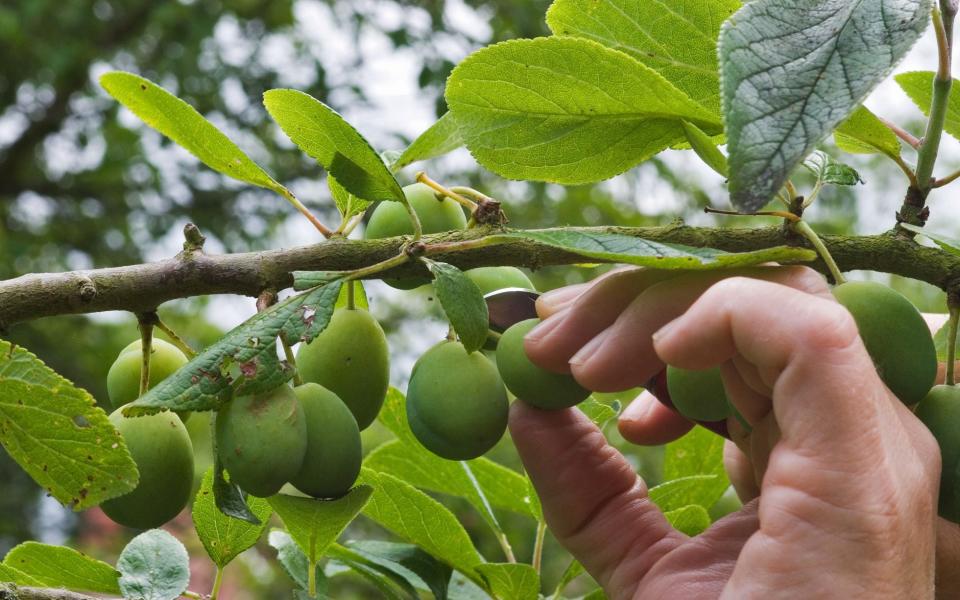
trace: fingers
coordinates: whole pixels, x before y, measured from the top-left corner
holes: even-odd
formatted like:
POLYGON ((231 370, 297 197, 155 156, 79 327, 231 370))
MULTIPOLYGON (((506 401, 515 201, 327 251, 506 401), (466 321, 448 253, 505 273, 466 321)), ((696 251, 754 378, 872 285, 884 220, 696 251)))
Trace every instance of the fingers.
POLYGON ((636 585, 646 571, 661 557, 686 539, 671 527, 657 507, 648 499, 646 487, 623 457, 609 445, 597 427, 577 410, 542 411, 516 401, 511 408, 510 431, 524 465, 542 501, 545 517, 558 541, 569 550, 613 597, 627 597, 632 594, 611 590, 616 587, 636 585), (631 577, 617 578, 617 566, 630 563, 631 577))
POLYGON ((755 476, 753 465, 748 457, 733 442, 727 441, 724 446, 723 462, 731 483, 741 501, 745 504, 752 500, 760 495, 760 488, 755 476))
POLYGON ((936 576, 935 587, 937 600, 942 600, 960 598, 960 525, 939 518, 937 526, 936 555, 936 576))
POLYGON ((652 446, 665 444, 680 438, 693 427, 694 424, 660 402, 649 391, 645 391, 625 408, 618 421, 618 428, 622 436, 628 441, 635 444, 652 446))

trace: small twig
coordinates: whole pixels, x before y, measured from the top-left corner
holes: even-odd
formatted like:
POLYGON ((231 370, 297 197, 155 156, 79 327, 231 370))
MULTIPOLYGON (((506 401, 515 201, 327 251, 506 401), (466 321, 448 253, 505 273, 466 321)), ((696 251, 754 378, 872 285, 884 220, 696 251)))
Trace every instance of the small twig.
POLYGON ((542 562, 544 540, 546 531, 546 522, 540 519, 537 526, 535 541, 531 563, 536 572, 540 574, 542 562))
POLYGON ((289 201, 300 213, 304 215, 325 238, 330 238, 334 233, 320 221, 306 206, 302 204, 292 191, 286 188, 282 188, 281 195, 289 201))
POLYGON ((210 596, 210 600, 217 600, 219 594, 223 579, 223 569, 218 566, 216 569, 214 582, 212 588, 210 596))
POLYGON ((477 209, 477 203, 440 184, 429 177, 425 172, 421 171, 416 174, 416 181, 424 184, 431 188, 441 195, 448 197, 457 202, 466 208, 472 213, 477 209))
POLYGON ((947 112, 950 92, 952 84, 951 67, 952 23, 954 15, 948 14, 949 27, 944 21, 943 16, 939 10, 934 9, 932 17, 938 48, 938 70, 933 82, 932 98, 927 125, 922 144, 919 150, 916 171, 916 179, 920 190, 929 191, 932 183, 931 179, 938 152, 947 112))
POLYGON ((901 170, 907 177, 911 186, 917 187, 917 178, 916 174, 909 164, 908 165, 900 155, 887 155, 901 170))
POLYGON ((183 231, 185 240, 183 246, 184 252, 189 253, 197 252, 202 250, 206 240, 206 238, 195 224, 191 223, 187 223, 184 227, 183 231))
POLYGON ((931 188, 937 188, 945 186, 960 178, 960 170, 957 170, 949 175, 940 179, 934 181, 931 188))
POLYGON ((800 217, 792 213, 784 211, 760 211, 752 213, 744 213, 736 211, 717 209, 710 207, 704 207, 704 213, 713 213, 734 216, 772 216, 786 219, 795 222, 800 221, 800 217))
POLYGON ((171 343, 183 352, 188 358, 192 358, 196 356, 196 351, 191 348, 188 343, 184 340, 175 332, 161 320, 158 318, 154 325, 170 339, 171 343))
POLYGON ((794 230, 805 237, 814 247, 822 259, 826 264, 834 280, 837 285, 844 283, 846 281, 834 259, 824 243, 812 228, 804 221, 799 219, 792 224, 794 230))
POLYGON ((904 142, 913 148, 918 149, 922 145, 922 141, 918 138, 898 125, 882 117, 878 117, 882 123, 904 142))
POLYGON ((141 336, 141 344, 142 358, 138 397, 142 397, 146 393, 149 388, 151 355, 152 351, 153 327, 159 320, 155 312, 137 314, 138 326, 141 336))
POLYGON ((92 596, 85 595, 62 589, 43 588, 35 587, 18 586, 11 583, 0 583, 0 600, 99 600, 92 596))

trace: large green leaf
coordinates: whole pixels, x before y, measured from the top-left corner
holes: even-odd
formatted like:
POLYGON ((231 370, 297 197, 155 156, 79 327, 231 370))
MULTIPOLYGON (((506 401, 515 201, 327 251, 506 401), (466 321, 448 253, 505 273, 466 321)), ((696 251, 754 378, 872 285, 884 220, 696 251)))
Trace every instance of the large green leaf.
POLYGON ((281 334, 288 342, 311 341, 328 324, 340 291, 342 281, 337 280, 288 298, 255 315, 229 332, 215 344, 204 350, 176 372, 151 389, 142 397, 124 408, 124 415, 131 416, 154 413, 161 409, 178 410, 210 410, 219 407, 218 395, 232 388, 239 394, 258 393, 272 389, 284 383, 292 377, 292 368, 278 359, 275 341, 281 334))
POLYGON ((483 166, 505 177, 575 184, 600 181, 623 172, 685 138, 680 120, 685 119, 712 135, 721 132, 719 118, 690 99, 656 72, 628 55, 583 38, 555 37, 504 42, 479 50, 460 63, 447 81, 446 100, 470 151, 483 166))
POLYGON ((397 159, 391 166, 392 171, 397 171, 410 164, 418 161, 427 160, 450 152, 462 146, 463 140, 459 132, 456 121, 451 113, 447 112, 442 117, 419 136, 397 159))
POLYGON ((27 574, 19 571, 8 565, 0 563, 0 582, 9 583, 13 583, 19 585, 38 587, 43 587, 43 582, 34 578, 27 574))
POLYGON ((229 516, 221 512, 216 505, 213 488, 214 472, 211 468, 206 473, 192 507, 192 515, 196 531, 207 553, 216 565, 223 568, 242 552, 253 546, 262 535, 272 511, 267 501, 261 498, 249 497, 246 502, 247 508, 260 521, 259 525, 229 516))
POLYGON ((108 564, 92 558, 70 548, 43 544, 30 541, 21 544, 10 550, 4 559, 3 564, 17 572, 12 582, 19 584, 39 587, 62 588, 72 590, 116 595, 120 595, 119 579, 120 573, 108 564))
POLYGON ((693 475, 670 480, 649 489, 649 498, 664 512, 675 510, 693 504, 699 504, 713 494, 718 483, 719 475, 713 474, 709 475, 693 475))
POLYGON ((452 571, 450 567, 440 562, 415 545, 369 540, 367 541, 351 541, 346 544, 346 548, 367 560, 402 577, 419 590, 430 592, 436 600, 444 600, 447 596, 452 571))
POLYGON ((190 152, 211 169, 238 180, 285 194, 286 190, 243 152, 223 133, 188 104, 152 82, 134 74, 123 72, 110 72, 101 76, 100 83, 107 92, 147 124, 190 152))
POLYGON ((333 175, 328 175, 327 179, 328 187, 341 216, 345 220, 362 213, 373 203, 369 201, 359 198, 345 189, 342 185, 339 184, 333 175))
POLYGON ((311 564, 316 564, 326 550, 340 535, 366 505, 374 491, 369 486, 361 485, 354 488, 345 496, 336 500, 320 500, 279 494, 269 498, 268 502, 283 522, 287 530, 306 555, 311 564))
POLYGON ((364 514, 405 541, 415 544, 434 557, 473 579, 477 579, 476 567, 485 562, 474 546, 469 536, 455 515, 444 506, 411 485, 387 473, 379 473, 364 467, 359 480, 374 487, 374 493, 364 509, 364 514))
POLYGON ((10 456, 40 485, 57 500, 77 510, 85 509, 133 490, 138 480, 137 470, 122 438, 89 394, 60 376, 27 350, 0 339, 0 443, 10 456))
POLYGON ((480 565, 477 569, 488 583, 494 597, 506 600, 537 600, 540 590, 540 576, 531 565, 515 563, 491 563, 480 565))
POLYGON ((480 350, 486 341, 489 329, 489 318, 487 306, 482 293, 478 286, 459 269, 450 264, 424 259, 433 276, 436 295, 449 321, 468 353, 480 350))
MULTIPOLYGON (((931 72, 908 72, 895 75, 895 80, 903 90, 925 115, 929 116, 930 107, 932 102, 933 84, 935 73, 931 72)), ((960 139, 960 91, 957 90, 957 86, 953 85, 948 99, 947 112, 943 130, 956 139, 960 139)))
POLYGON ((307 94, 296 90, 278 89, 264 92, 264 104, 271 116, 294 143, 323 166, 347 192, 361 199, 373 202, 383 200, 406 201, 402 190, 380 157, 363 136, 331 108, 307 94))
POLYGON ((117 567, 121 574, 119 585, 124 598, 140 600, 173 600, 180 597, 187 588, 190 578, 189 557, 183 544, 166 531, 158 529, 151 529, 137 536, 125 547, 118 558, 117 567))
POLYGON ((861 106, 834 131, 834 138, 838 147, 846 152, 858 154, 870 154, 879 153, 894 157, 899 157, 901 150, 899 141, 894 133, 875 115, 865 107, 861 106))
POLYGON ((733 204, 742 211, 755 212, 774 197, 794 169, 826 135, 845 119, 908 51, 927 25, 931 4, 930 0, 752 0, 723 25, 719 43, 722 77, 722 90, 730 168, 729 187, 733 204))
POLYGON ((666 483, 674 480, 687 479, 687 483, 677 485, 683 486, 683 490, 672 490, 677 493, 667 506, 674 508, 683 503, 699 505, 706 510, 720 498, 729 485, 729 480, 723 465, 723 438, 701 427, 695 427, 680 439, 667 444, 664 459, 663 478, 666 483))
POLYGON ((521 238, 568 251, 590 260, 630 264, 654 268, 700 270, 750 266, 772 261, 783 262, 801 262, 814 260, 817 255, 812 250, 783 246, 742 253, 733 253, 707 248, 697 248, 676 244, 659 242, 613 232, 566 229, 562 230, 516 230, 508 233, 491 236, 495 239, 512 239, 521 238))
POLYGON ((738 0, 555 0, 547 14, 547 22, 555 35, 588 38, 628 54, 656 71, 691 98, 718 115, 720 111, 720 97, 716 45, 721 23, 741 6, 738 0))

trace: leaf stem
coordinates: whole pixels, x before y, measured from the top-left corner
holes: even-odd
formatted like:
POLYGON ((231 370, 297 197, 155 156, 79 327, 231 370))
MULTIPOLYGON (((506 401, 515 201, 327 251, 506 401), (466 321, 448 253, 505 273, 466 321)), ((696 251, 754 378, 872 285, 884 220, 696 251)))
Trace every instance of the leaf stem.
POLYGON ((886 155, 896 164, 907 177, 911 186, 917 187, 917 176, 913 169, 905 162, 901 156, 897 155, 886 155))
POLYGON ((916 178, 920 189, 927 192, 932 186, 931 179, 938 152, 945 121, 952 82, 951 69, 952 23, 954 15, 948 14, 949 27, 944 23, 940 10, 934 9, 932 14, 938 49, 938 70, 933 83, 933 93, 929 116, 925 133, 918 155, 916 178))
POLYGON ((546 530, 546 524, 544 520, 539 520, 537 526, 535 541, 531 563, 537 574, 541 572, 542 559, 544 542, 546 530))
POLYGON ((355 301, 355 287, 352 281, 347 282, 347 287, 346 308, 349 310, 356 310, 355 301))
POLYGON ((292 191, 282 186, 279 191, 281 195, 291 203, 302 215, 306 217, 325 238, 330 238, 334 233, 317 218, 306 206, 302 204, 292 191))
POLYGON ((947 176, 937 180, 932 183, 932 188, 936 188, 943 187, 947 185, 960 178, 960 169, 947 176))
POLYGON ((310 561, 308 572, 308 593, 311 598, 316 598, 317 592, 317 581, 316 577, 317 563, 314 561, 310 561))
MULTIPOLYGON (((181 595, 181 597, 184 597, 199 600, 204 600, 204 596, 198 593, 189 590, 185 590, 181 595)), ((216 600, 216 595, 211 595, 208 600, 216 600)))
POLYGON ((349 284, 353 280, 362 279, 367 277, 390 269, 401 265, 409 261, 411 257, 405 252, 388 259, 363 268, 348 272, 345 277, 345 282, 349 284))
POLYGON ((792 223, 792 226, 795 231, 805 237, 814 247, 822 259, 826 264, 836 284, 839 285, 845 282, 846 280, 826 246, 812 228, 804 220, 798 220, 792 223))
POLYGON ((947 340, 947 360, 945 378, 946 385, 955 385, 955 374, 956 348, 958 329, 958 321, 960 321, 960 306, 953 294, 948 294, 948 306, 949 314, 947 340))
POLYGON ((141 397, 146 393, 149 388, 151 355, 152 351, 153 326, 157 320, 156 313, 141 313, 137 315, 138 321, 138 326, 141 336, 141 346, 142 360, 140 372, 139 392, 137 397, 141 397))
POLYGON ((409 201, 404 201, 403 203, 409 217, 414 230, 413 237, 413 241, 418 241, 422 238, 423 232, 421 223, 419 217, 409 201))
POLYGON ((167 336, 173 344, 184 353, 190 360, 198 354, 190 347, 188 343, 184 340, 162 321, 158 318, 154 325, 167 336))
POLYGON ((472 213, 477 209, 477 203, 444 186, 433 180, 424 172, 421 171, 416 174, 416 181, 424 184, 431 188, 440 194, 450 198, 457 202, 466 208, 472 213))
POLYGON ((299 386, 304 384, 303 380, 299 372, 295 356, 290 345, 283 334, 278 336, 287 362, 293 369, 293 380, 294 386, 299 386))
POLYGON ((918 138, 895 123, 882 117, 878 117, 881 122, 892 132, 899 138, 914 149, 919 149, 923 142, 918 138))

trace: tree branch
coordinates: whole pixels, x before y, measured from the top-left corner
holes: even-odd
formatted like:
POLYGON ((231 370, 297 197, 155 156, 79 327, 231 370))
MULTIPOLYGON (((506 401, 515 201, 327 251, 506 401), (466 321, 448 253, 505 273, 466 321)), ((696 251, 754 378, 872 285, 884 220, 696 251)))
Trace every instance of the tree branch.
MULTIPOLYGON (((19 322, 49 316, 119 310, 137 313, 150 312, 169 300, 215 294, 238 294, 256 297, 265 289, 284 290, 293 284, 292 271, 356 270, 401 254, 409 238, 398 237, 379 240, 355 241, 334 238, 315 245, 248 253, 208 255, 195 248, 165 261, 122 267, 60 273, 32 274, 0 282, 0 330, 19 322)), ((870 236, 821 236, 842 271, 869 270, 896 274, 926 282, 946 290, 960 290, 960 258, 936 248, 927 247, 892 233, 870 236)), ((582 256, 519 237, 479 248, 452 243, 478 239, 490 234, 492 229, 468 229, 423 237, 426 247, 443 244, 431 257, 464 269, 482 266, 509 265, 534 268, 585 262, 582 256)), ((582 228, 586 231, 609 231, 656 241, 742 252, 782 245, 806 246, 807 242, 795 234, 776 227, 746 229, 706 228, 671 225, 662 227, 625 228, 621 227, 582 228)), ((376 276, 403 277, 428 274, 419 261, 411 261, 376 276)), ((821 260, 810 264, 822 272, 828 272, 825 264, 821 260)))
POLYGON ((0 600, 97 600, 96 598, 61 589, 29 587, 22 587, 9 583, 0 583, 0 600))

